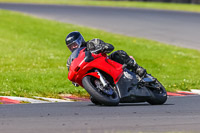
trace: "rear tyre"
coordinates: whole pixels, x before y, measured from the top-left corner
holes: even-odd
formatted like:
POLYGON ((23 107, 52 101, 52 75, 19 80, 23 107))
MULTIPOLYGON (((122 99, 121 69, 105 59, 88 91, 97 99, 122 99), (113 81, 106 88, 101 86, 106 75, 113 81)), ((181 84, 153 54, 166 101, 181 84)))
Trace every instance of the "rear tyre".
POLYGON ((110 94, 104 93, 106 92, 106 88, 105 87, 105 91, 103 91, 98 87, 97 83, 100 83, 100 80, 92 76, 85 76, 82 80, 83 87, 84 87, 86 91, 90 94, 93 99, 91 99, 93 103, 100 105, 113 106, 117 106, 119 103, 120 99, 117 92, 114 90, 113 89, 110 85, 107 87, 111 87, 107 89, 114 91, 112 92, 114 93, 110 94))
POLYGON ((160 105, 165 103, 167 99, 167 93, 164 87, 160 82, 156 80, 156 81, 152 86, 156 88, 157 89, 149 89, 151 93, 152 97, 148 100, 147 101, 149 104, 154 105, 160 105))

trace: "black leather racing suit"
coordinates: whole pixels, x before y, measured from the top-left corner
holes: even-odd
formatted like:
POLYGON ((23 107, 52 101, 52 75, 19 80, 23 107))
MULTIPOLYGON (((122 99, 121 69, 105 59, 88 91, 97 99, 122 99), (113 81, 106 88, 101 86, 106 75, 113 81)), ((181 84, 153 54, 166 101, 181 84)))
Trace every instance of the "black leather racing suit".
MULTIPOLYGON (((140 75, 140 72, 145 73, 143 72, 144 70, 146 74, 146 70, 139 66, 137 64, 133 59, 129 57, 129 56, 126 52, 122 50, 119 50, 114 52, 109 55, 109 58, 121 64, 126 64, 128 69, 129 69, 139 74, 137 75, 140 75), (141 71, 141 70, 137 72, 138 67, 139 68, 143 70, 141 71)), ((97 53, 95 54, 102 53, 107 53, 107 54, 113 51, 114 50, 114 46, 99 39, 93 39, 89 41, 84 43, 83 45, 82 43, 82 47, 86 47, 87 50, 93 53, 97 53)), ((67 63, 67 66, 69 70, 70 62, 71 64, 70 58, 69 56, 67 63)))

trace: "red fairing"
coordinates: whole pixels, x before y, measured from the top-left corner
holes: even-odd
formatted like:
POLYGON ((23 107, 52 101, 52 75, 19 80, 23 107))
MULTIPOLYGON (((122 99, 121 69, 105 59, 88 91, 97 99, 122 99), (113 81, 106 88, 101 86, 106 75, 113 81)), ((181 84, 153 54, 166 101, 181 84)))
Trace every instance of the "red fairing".
POLYGON ((85 49, 82 49, 79 54, 78 57, 74 59, 71 63, 68 75, 68 79, 71 81, 75 82, 82 86, 82 78, 86 76, 86 75, 90 75, 99 78, 99 75, 96 73, 98 72, 90 71, 96 69, 103 71, 112 77, 114 82, 116 83, 119 79, 121 76, 123 71, 122 66, 122 64, 120 64, 110 59, 109 60, 106 54, 99 53, 101 54, 92 54, 93 59, 87 62, 85 61, 86 53, 85 49))

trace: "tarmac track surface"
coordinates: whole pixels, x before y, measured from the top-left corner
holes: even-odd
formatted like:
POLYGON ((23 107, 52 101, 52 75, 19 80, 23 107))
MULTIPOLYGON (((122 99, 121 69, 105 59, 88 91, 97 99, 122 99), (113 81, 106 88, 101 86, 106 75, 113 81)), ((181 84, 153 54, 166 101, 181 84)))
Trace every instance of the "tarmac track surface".
POLYGON ((0 129, 1 133, 40 133, 38 132, 47 133, 53 133, 57 132, 62 133, 119 133, 152 132, 169 132, 173 131, 187 133, 187 132, 194 133, 199 133, 200 129, 200 96, 188 96, 184 97, 170 97, 166 103, 167 104, 154 106, 146 103, 134 104, 121 104, 115 107, 107 107, 95 106, 89 102, 56 103, 42 104, 36 104, 0 105, 0 129))
POLYGON ((146 9, 127 8, 101 7, 78 6, 56 5, 49 5, 27 4, 16 4, 0 3, 0 8, 18 11, 30 14, 44 18, 65 22, 87 26, 101 29, 112 32, 133 36, 151 39, 179 46, 196 49, 200 50, 200 13, 194 13, 171 11, 154 10, 146 9))

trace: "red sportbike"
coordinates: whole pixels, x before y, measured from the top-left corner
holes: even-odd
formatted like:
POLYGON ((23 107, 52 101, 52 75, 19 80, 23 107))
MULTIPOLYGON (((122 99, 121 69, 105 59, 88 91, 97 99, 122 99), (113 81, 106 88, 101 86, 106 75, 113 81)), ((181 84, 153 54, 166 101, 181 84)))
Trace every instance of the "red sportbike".
POLYGON ((91 52, 86 50, 86 48, 79 48, 74 51, 70 57, 71 64, 69 69, 68 78, 71 81, 81 86, 89 93, 91 97, 91 101, 95 104, 100 105, 117 105, 120 103, 130 103, 143 102, 147 102, 153 105, 157 105, 166 103, 167 98, 167 94, 165 89, 161 83, 155 78, 149 74, 144 75, 146 76, 141 77, 127 69, 126 70, 126 65, 119 64, 119 63, 109 59, 107 55, 102 53, 96 54, 91 53, 91 52))

